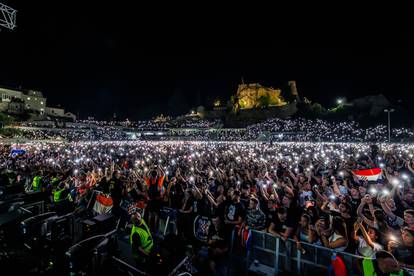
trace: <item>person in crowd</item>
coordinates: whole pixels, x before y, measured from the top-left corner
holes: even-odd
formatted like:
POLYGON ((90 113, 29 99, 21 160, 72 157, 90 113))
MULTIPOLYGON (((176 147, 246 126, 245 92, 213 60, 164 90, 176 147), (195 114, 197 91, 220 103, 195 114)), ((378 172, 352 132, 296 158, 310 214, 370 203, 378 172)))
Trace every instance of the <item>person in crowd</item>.
MULTIPOLYGON (((180 212, 177 225, 179 234, 186 236, 185 243, 192 243, 194 216, 199 215, 220 220, 220 235, 230 247, 231 235, 246 226, 251 231, 267 231, 272 235, 286 239, 294 237, 298 242, 312 243, 340 251, 345 251, 371 257, 382 248, 390 249, 402 266, 411 265, 412 239, 411 231, 414 227, 413 194, 413 162, 414 150, 407 144, 383 145, 376 151, 374 159, 369 143, 325 143, 315 142, 315 137, 327 137, 335 141, 374 140, 382 138, 384 129, 380 127, 364 131, 351 122, 338 126, 311 120, 294 119, 290 120, 271 120, 250 126, 247 130, 221 132, 217 136, 220 142, 125 141, 113 125, 105 124, 93 135, 88 131, 71 130, 41 131, 28 132, 37 137, 51 134, 69 137, 73 142, 56 144, 36 142, 25 144, 25 156, 14 157, 10 155, 11 145, 0 145, 1 158, 0 166, 2 187, 24 182, 26 191, 36 190, 60 199, 64 194, 59 192, 64 185, 71 195, 77 211, 85 213, 95 190, 113 200, 112 212, 116 216, 129 222, 131 218, 125 215, 129 207, 139 205, 149 217, 150 230, 156 232, 161 206, 165 205, 180 212), (266 130, 300 130, 304 132, 291 140, 301 139, 314 142, 263 143, 229 142, 255 138, 257 133, 266 130), (357 170, 384 168, 382 181, 368 179, 358 175, 357 170), (389 246, 390 235, 395 235, 399 246, 389 246), (45 185, 34 184, 35 176, 40 176, 45 185), (106 141, 88 141, 93 139, 106 141)), ((210 140, 210 134, 204 133, 188 134, 189 140, 201 139, 210 140)), ((157 129, 156 124, 141 122, 136 126, 157 129)), ((55 203, 53 197, 47 199, 49 205, 55 203)), ((401 131, 399 135, 412 135, 407 131, 401 131)), ((6 195, 0 194, 1 200, 6 195)))
POLYGON ((135 211, 131 216, 132 226, 130 237, 130 242, 132 250, 132 255, 139 268, 144 269, 146 264, 148 263, 148 260, 154 245, 151 233, 149 228, 143 219, 139 211, 135 211))
POLYGON ((357 221, 354 225, 354 239, 356 242, 358 247, 357 248, 356 253, 367 258, 375 258, 375 254, 380 251, 384 249, 382 245, 377 242, 379 237, 379 233, 377 229, 370 226, 367 231, 362 222, 357 221), (358 235, 358 231, 361 231, 362 236, 358 235))
POLYGON ((365 258, 362 261, 362 272, 364 276, 379 275, 398 275, 403 276, 408 274, 402 270, 398 262, 393 255, 386 251, 380 251, 375 254, 375 259, 365 258))
POLYGON ((159 217, 159 213, 161 208, 162 203, 162 199, 165 191, 163 184, 164 184, 165 174, 162 168, 156 165, 153 170, 149 170, 145 178, 145 181, 147 185, 148 193, 148 220, 152 231, 157 231, 159 217))
POLYGON ((321 241, 324 246, 331 249, 335 249, 338 252, 342 252, 346 249, 348 244, 348 240, 346 230, 346 226, 343 220, 339 217, 335 217, 332 221, 331 227, 328 229, 323 229, 320 223, 316 226, 316 230, 317 234, 321 241))
POLYGON ((270 225, 268 229, 268 232, 273 235, 281 238, 284 240, 286 240, 292 236, 294 232, 295 226, 296 228, 296 222, 291 219, 293 218, 288 216, 288 210, 284 207, 282 207, 277 210, 277 215, 273 220, 270 225))

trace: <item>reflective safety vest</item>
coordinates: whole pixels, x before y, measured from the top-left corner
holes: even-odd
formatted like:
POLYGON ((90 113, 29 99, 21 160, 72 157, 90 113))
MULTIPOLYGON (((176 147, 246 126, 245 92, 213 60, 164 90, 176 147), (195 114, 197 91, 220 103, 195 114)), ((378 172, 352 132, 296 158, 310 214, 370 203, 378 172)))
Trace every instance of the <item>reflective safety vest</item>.
POLYGON ((41 178, 43 177, 39 176, 35 176, 33 180, 32 185, 34 191, 39 191, 41 189, 40 184, 41 178))
POLYGON ((71 196, 69 192, 68 195, 66 197, 62 197, 62 193, 66 191, 66 188, 62 188, 62 189, 54 191, 53 196, 53 200, 55 203, 60 202, 66 199, 70 200, 68 201, 73 201, 72 197, 71 196))
MULTIPOLYGON (((364 276, 376 276, 377 274, 375 272, 373 261, 372 259, 364 259, 363 262, 363 266, 364 276)), ((403 276, 404 274, 403 270, 399 270, 401 271, 397 274, 393 273, 389 274, 392 276, 403 276)))
POLYGON ((51 180, 51 184, 53 185, 59 182, 60 180, 60 178, 58 177, 53 177, 51 180))
POLYGON ((133 236, 136 232, 138 234, 140 238, 141 246, 144 252, 148 254, 150 253, 153 246, 153 240, 149 229, 144 220, 142 218, 140 227, 138 227, 134 225, 132 228, 130 238, 130 244, 133 245, 133 236))

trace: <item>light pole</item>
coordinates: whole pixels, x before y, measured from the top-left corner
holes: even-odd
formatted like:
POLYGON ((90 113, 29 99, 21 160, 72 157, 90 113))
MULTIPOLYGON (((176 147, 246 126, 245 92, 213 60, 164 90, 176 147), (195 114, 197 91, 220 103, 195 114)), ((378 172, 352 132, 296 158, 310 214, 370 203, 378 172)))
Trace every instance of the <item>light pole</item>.
POLYGON ((392 109, 386 109, 383 111, 388 113, 388 140, 389 144, 391 140, 391 133, 390 118, 390 113, 394 112, 396 110, 392 109))

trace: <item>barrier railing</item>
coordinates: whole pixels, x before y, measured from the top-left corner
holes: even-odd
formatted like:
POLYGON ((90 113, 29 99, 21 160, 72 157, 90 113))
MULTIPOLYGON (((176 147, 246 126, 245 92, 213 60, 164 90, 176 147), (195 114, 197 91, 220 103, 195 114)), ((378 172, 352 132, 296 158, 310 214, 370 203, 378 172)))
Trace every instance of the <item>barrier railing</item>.
MULTIPOLYGON (((304 253, 296 248, 296 241, 289 239, 285 241, 270 234, 263 232, 251 230, 251 235, 250 242, 246 249, 245 266, 245 271, 251 271, 261 273, 277 275, 281 271, 289 272, 300 275, 326 275, 330 266, 332 257, 337 255, 341 257, 348 271, 348 275, 361 275, 357 262, 363 258, 359 256, 342 252, 337 252, 332 249, 303 242, 300 243, 304 253)), ((234 248, 237 236, 233 234, 231 244, 232 249, 234 248)))
MULTIPOLYGON (((285 241, 268 233, 252 230, 250 242, 246 249, 245 266, 245 272, 249 271, 253 272, 262 273, 269 275, 277 275, 280 271, 289 272, 295 275, 327 275, 333 257, 340 256, 345 266, 349 276, 362 274, 361 265, 363 257, 344 252, 340 252, 318 245, 301 242, 302 250, 298 250, 295 241, 291 239, 285 241)), ((231 249, 233 250, 238 237, 233 230, 231 245, 231 249)), ((411 276, 414 271, 406 270, 411 276)))

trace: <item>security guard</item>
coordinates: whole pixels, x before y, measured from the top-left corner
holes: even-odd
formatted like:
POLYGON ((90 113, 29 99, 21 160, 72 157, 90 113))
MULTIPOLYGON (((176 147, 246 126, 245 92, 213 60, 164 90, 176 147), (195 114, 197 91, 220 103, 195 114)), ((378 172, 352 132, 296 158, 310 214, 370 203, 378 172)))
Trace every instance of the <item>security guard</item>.
POLYGON ((73 201, 69 190, 66 186, 65 183, 61 182, 58 186, 53 192, 53 202, 56 203, 54 204, 59 203, 65 200, 73 201))
POLYGON ((132 255, 136 262, 138 266, 144 265, 147 261, 153 247, 153 240, 149 228, 145 222, 142 218, 139 211, 136 211, 132 214, 131 219, 133 225, 130 236, 130 242, 132 249, 132 255))
POLYGON ((33 191, 40 191, 42 188, 42 173, 40 170, 33 179, 32 183, 32 187, 33 191))
POLYGON ((386 251, 380 251, 376 253, 376 259, 370 259, 366 258, 362 260, 362 265, 364 276, 375 276, 379 275, 400 276, 407 275, 400 267, 398 262, 393 255, 386 251))

